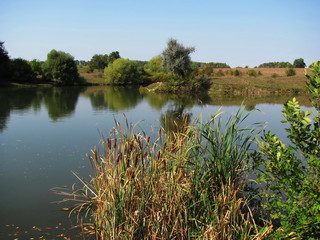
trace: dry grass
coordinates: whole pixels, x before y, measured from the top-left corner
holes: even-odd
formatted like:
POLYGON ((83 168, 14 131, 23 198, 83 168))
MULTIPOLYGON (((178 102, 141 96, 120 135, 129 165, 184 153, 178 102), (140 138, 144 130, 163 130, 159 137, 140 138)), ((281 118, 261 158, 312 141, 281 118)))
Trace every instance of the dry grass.
POLYGON ((234 71, 237 69, 235 68, 229 69, 225 68, 221 69, 226 75, 219 77, 211 77, 212 86, 210 90, 211 93, 223 93, 246 94, 258 94, 279 93, 281 94, 287 92, 303 92, 306 83, 306 79, 304 75, 304 69, 296 68, 296 76, 286 77, 286 68, 250 68, 258 73, 261 72, 255 77, 246 75, 246 71, 250 69, 242 68, 237 68, 241 72, 241 76, 237 76, 231 75, 230 71, 234 71))
POLYGON ((105 85, 105 80, 104 73, 101 71, 95 71, 91 73, 85 72, 87 71, 79 70, 79 75, 85 79, 87 83, 94 85, 105 85))
POLYGON ((117 121, 116 127, 104 142, 104 153, 99 153, 95 148, 89 158, 93 168, 93 174, 90 181, 86 182, 78 177, 84 188, 69 193, 63 191, 59 193, 67 197, 64 201, 71 201, 77 203, 72 211, 81 212, 86 212, 90 217, 96 238, 101 240, 112 239, 235 239, 243 240, 248 239, 265 239, 269 228, 258 227, 255 223, 253 215, 247 204, 248 199, 244 193, 245 180, 243 173, 246 169, 247 153, 253 138, 253 130, 241 129, 237 127, 248 116, 242 116, 243 111, 239 111, 234 118, 231 118, 223 125, 218 113, 206 124, 187 126, 186 120, 176 129, 180 131, 165 135, 162 128, 159 133, 158 138, 152 144, 150 137, 141 132, 136 133, 133 126, 127 124, 124 130, 117 121))

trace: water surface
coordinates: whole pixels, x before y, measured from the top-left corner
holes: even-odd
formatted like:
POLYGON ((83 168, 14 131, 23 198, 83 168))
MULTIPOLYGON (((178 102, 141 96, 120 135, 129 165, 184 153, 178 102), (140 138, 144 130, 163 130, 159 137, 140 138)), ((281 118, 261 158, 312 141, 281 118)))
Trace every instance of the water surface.
MULTIPOLYGON (((192 96, 158 95, 150 93, 141 94, 138 88, 102 87, 79 88, 74 87, 56 88, 48 88, 8 88, 0 89, 0 186, 1 190, 0 203, 0 239, 21 239, 38 238, 42 236, 47 239, 61 239, 65 236, 71 236, 75 233, 69 230, 71 225, 65 212, 60 211, 65 205, 52 203, 62 198, 49 191, 54 187, 68 187, 77 182, 71 171, 86 177, 90 174, 90 167, 86 155, 95 145, 99 146, 103 135, 107 136, 114 125, 114 118, 124 123, 124 113, 130 123, 136 123, 140 121, 139 126, 150 134, 161 126, 170 129, 170 125, 165 119, 177 119, 187 112, 193 119, 200 115, 205 121, 221 107, 226 116, 234 114, 243 102, 246 112, 257 108, 261 111, 254 111, 246 122, 247 126, 257 122, 268 122, 267 128, 284 137, 286 135, 284 129, 285 125, 279 122, 283 119, 281 112, 283 103, 292 96, 249 97, 237 96, 226 96, 222 97, 205 95, 192 96)), ((308 109, 307 99, 298 98, 308 109)))

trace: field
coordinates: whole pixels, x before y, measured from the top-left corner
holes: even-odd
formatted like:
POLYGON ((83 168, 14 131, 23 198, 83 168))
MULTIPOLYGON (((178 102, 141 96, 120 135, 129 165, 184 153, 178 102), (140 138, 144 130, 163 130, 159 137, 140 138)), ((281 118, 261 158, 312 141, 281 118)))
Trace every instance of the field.
MULTIPOLYGON (((214 73, 208 76, 212 84, 210 90, 210 94, 227 94, 232 93, 236 95, 248 94, 250 95, 265 94, 274 93, 272 94, 295 93, 304 91, 304 87, 307 80, 304 74, 305 69, 301 68, 295 68, 296 75, 287 77, 285 68, 254 68, 250 69, 244 68, 222 68, 220 69, 214 69, 214 73), (250 76, 247 74, 247 70, 256 71, 256 76, 250 76), (239 76, 235 76, 235 71, 238 70, 240 74, 239 76)), ((91 73, 88 73, 84 71, 80 71, 80 75, 90 84, 97 85, 104 85, 105 83, 103 72, 95 71, 91 73)))
POLYGON ((231 92, 235 94, 261 94, 274 93, 295 92, 299 92, 304 91, 304 87, 306 83, 307 79, 304 75, 304 69, 300 68, 295 68, 296 75, 288 77, 286 75, 286 68, 255 68, 251 69, 241 68, 226 68, 224 69, 215 69, 213 75, 208 77, 211 79, 212 85, 210 91, 212 94, 219 93, 227 93, 231 92), (250 76, 246 73, 249 71, 256 71, 256 76, 250 76), (237 69, 240 73, 239 77, 234 75, 235 72, 237 69), (218 76, 222 74, 222 76, 218 76))

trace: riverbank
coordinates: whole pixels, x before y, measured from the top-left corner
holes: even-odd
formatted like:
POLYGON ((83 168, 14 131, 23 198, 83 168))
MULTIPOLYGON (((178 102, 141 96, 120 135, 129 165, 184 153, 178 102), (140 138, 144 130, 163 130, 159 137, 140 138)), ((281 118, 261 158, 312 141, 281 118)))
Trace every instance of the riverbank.
MULTIPOLYGON (((250 69, 244 68, 220 68, 214 70, 214 73, 206 77, 210 79, 211 85, 209 92, 211 94, 230 94, 241 95, 246 94, 250 95, 259 94, 277 94, 290 93, 305 92, 304 88, 306 81, 304 74, 305 69, 301 68, 295 68, 296 75, 287 77, 285 68, 254 68, 250 69), (254 70, 258 74, 255 76, 249 76, 247 73, 248 70, 254 70), (237 69, 240 74, 237 77, 234 73, 237 69)), ((91 73, 80 71, 80 76, 84 78, 89 85, 105 85, 104 73, 96 71, 91 73)))

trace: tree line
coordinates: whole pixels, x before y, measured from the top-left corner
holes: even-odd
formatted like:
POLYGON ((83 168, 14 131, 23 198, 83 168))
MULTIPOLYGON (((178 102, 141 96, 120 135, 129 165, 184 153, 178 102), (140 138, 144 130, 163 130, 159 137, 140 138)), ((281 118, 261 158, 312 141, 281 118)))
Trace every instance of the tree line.
POLYGON ((299 59, 295 59, 293 63, 287 62, 270 62, 261 64, 257 67, 262 68, 305 68, 306 66, 306 65, 303 58, 297 58, 299 59))
MULTIPOLYGON (((190 54, 195 51, 195 47, 186 47, 174 39, 169 39, 166 47, 160 55, 154 57, 148 61, 137 61, 121 58, 119 51, 114 51, 109 54, 94 54, 90 61, 83 61, 75 60, 73 56, 62 51, 52 50, 47 54, 47 59, 43 61, 34 60, 28 61, 20 58, 10 59, 2 41, 0 44, 0 78, 12 82, 25 83, 48 82, 60 85, 79 85, 85 83, 85 79, 81 78, 79 74, 79 69, 88 73, 96 71, 104 72, 105 80, 106 84, 124 85, 147 84, 158 82, 165 83, 161 86, 163 91, 175 91, 182 88, 189 90, 195 90, 208 86, 208 80, 203 77, 209 72, 212 72, 214 68, 230 68, 229 64, 216 62, 204 63, 191 61, 190 54)), ((282 68, 304 68, 306 65, 303 59, 301 58, 295 60, 292 64, 288 62, 272 62, 259 65, 259 67, 282 68)))

